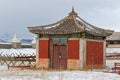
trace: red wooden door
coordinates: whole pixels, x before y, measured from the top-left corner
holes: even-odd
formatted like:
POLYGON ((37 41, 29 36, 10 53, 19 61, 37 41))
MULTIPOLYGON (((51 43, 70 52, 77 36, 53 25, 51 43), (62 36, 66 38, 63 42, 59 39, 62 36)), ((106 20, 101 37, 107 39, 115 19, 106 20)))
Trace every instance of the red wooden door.
POLYGON ((67 69, 67 46, 65 45, 54 45, 53 48, 53 68, 56 69, 67 69))

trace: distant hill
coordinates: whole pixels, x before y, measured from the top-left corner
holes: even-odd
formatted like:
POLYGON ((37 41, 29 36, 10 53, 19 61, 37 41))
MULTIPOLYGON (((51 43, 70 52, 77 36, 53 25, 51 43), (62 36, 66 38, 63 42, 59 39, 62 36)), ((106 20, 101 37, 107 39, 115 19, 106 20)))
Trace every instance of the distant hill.
POLYGON ((7 41, 0 39, 0 42, 7 43, 9 41, 7 41))
POLYGON ((0 33, 0 42, 10 42, 12 38, 13 35, 9 33, 5 33, 5 34, 0 33))
MULTIPOLYGON (((0 33, 0 43, 6 43, 11 42, 12 39, 14 35, 12 34, 6 33, 4 34, 0 33)), ((33 39, 19 39, 21 43, 22 44, 31 44, 33 39)), ((19 36, 17 37, 19 38, 19 36)))

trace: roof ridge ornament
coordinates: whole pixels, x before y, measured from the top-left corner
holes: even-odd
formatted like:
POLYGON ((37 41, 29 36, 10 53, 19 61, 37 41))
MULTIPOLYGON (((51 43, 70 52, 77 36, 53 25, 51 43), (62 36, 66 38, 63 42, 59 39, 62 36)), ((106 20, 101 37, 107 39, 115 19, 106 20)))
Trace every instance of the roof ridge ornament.
POLYGON ((72 5, 72 12, 74 12, 74 7, 72 5))
POLYGON ((77 13, 75 11, 73 6, 72 5, 72 10, 69 14, 69 15, 73 15, 77 16, 77 13))

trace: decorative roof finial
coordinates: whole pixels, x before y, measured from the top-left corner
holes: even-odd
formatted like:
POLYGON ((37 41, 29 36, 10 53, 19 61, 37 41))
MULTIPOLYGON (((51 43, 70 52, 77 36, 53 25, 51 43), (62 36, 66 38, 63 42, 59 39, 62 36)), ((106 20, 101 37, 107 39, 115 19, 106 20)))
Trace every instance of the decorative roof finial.
POLYGON ((74 7, 72 5, 72 12, 74 12, 74 7))
POLYGON ((72 11, 68 14, 71 15, 76 15, 78 14, 74 11, 74 7, 72 5, 72 11))

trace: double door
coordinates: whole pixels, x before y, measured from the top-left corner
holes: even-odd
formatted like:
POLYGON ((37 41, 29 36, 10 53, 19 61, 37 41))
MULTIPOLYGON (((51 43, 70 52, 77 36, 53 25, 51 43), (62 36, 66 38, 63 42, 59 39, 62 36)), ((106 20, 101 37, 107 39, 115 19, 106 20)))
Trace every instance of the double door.
POLYGON ((53 61, 52 59, 53 63, 52 64, 54 69, 67 69, 67 45, 61 45, 63 44, 59 45, 53 45, 53 59, 52 57, 53 61))

